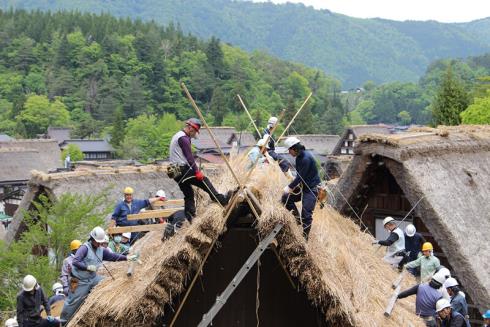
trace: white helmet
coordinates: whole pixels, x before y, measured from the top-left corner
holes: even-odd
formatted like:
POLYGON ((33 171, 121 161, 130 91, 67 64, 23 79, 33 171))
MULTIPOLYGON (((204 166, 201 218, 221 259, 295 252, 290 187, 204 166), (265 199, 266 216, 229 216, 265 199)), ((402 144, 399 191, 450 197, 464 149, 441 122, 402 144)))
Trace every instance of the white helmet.
POLYGON ((105 236, 106 236, 105 232, 101 227, 97 226, 90 232, 90 237, 94 239, 96 242, 100 243, 104 243, 105 241, 105 236))
POLYGON ((445 308, 451 307, 451 306, 450 302, 446 299, 444 298, 440 298, 436 303, 436 312, 439 312, 445 308))
POLYGON ((165 191, 160 189, 160 191, 159 189, 156 193, 156 197, 163 197, 165 198, 166 196, 165 191))
POLYGON ((35 277, 31 275, 26 275, 23 280, 23 284, 22 286, 24 291, 31 291, 33 290, 37 283, 37 281, 35 277))
POLYGON ((109 236, 106 234, 104 238, 104 242, 102 243, 108 243, 109 241, 109 236))
POLYGON ((446 275, 444 271, 441 272, 442 268, 441 270, 433 274, 432 279, 436 281, 442 285, 447 281, 445 280, 451 276, 446 275))
POLYGON ((256 145, 259 147, 263 147, 264 145, 268 150, 269 146, 267 142, 266 143, 266 138, 267 136, 259 140, 258 141, 256 145))
POLYGON ((285 145, 288 149, 297 144, 301 142, 300 141, 298 138, 294 137, 288 137, 284 142, 285 145))
POLYGON ((383 221, 383 226, 384 226, 389 223, 395 221, 395 219, 390 216, 386 217, 383 221))
POLYGON ((414 225, 412 224, 408 224, 410 225, 407 225, 405 229, 405 234, 406 232, 407 236, 412 237, 415 235, 416 231, 416 229, 414 225))
POLYGON ((437 272, 437 273, 442 275, 446 279, 450 278, 451 276, 450 270, 447 268, 442 266, 437 272))
POLYGON ((63 289, 63 285, 61 283, 57 282, 55 283, 54 283, 52 287, 52 291, 55 292, 60 289, 63 289))
POLYGON ((122 237, 124 237, 128 239, 132 238, 131 237, 131 233, 130 232, 126 232, 122 234, 122 237))
POLYGON ((17 320, 14 318, 9 318, 11 319, 7 319, 5 323, 5 327, 17 327, 19 326, 17 320))
POLYGON ((455 278, 451 277, 449 278, 445 281, 443 285, 444 285, 444 288, 448 288, 456 286, 459 286, 459 284, 455 278))
POLYGON ((268 121, 268 124, 271 125, 275 125, 277 123, 278 119, 277 117, 270 117, 268 121))

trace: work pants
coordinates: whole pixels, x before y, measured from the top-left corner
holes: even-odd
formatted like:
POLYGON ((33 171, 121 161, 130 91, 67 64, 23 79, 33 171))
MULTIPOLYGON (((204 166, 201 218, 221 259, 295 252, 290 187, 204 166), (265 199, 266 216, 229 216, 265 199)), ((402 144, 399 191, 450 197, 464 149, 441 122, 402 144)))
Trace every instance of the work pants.
POLYGON ((178 183, 180 189, 184 195, 184 207, 186 218, 191 222, 196 213, 195 201, 194 196, 194 192, 192 186, 195 186, 205 191, 210 197, 213 202, 218 202, 222 205, 226 205, 227 201, 224 195, 219 193, 214 187, 209 179, 206 176, 202 181, 198 181, 195 176, 192 175, 183 177, 182 179, 182 175, 173 179, 178 183))
POLYGON ((36 320, 24 320, 23 325, 25 327, 50 327, 59 326, 59 322, 57 321, 50 322, 45 319, 40 319, 36 320))
POLYGON ((403 257, 401 256, 385 255, 383 258, 384 261, 390 264, 395 268, 398 268, 399 263, 402 261, 403 257))
POLYGON ((298 224, 302 225, 305 238, 307 239, 311 228, 312 220, 312 215, 316 204, 317 196, 317 192, 308 190, 299 194, 295 194, 291 193, 287 194, 283 194, 281 201, 285 206, 287 210, 292 211, 293 215, 296 217, 298 224), (301 201, 302 201, 302 206, 301 217, 295 203, 301 201))
POLYGON ((87 279, 79 280, 78 285, 74 292, 70 292, 67 299, 65 301, 61 314, 61 320, 70 320, 79 307, 84 301, 93 287, 97 285, 103 278, 102 276, 96 275, 97 276, 91 279, 87 279))

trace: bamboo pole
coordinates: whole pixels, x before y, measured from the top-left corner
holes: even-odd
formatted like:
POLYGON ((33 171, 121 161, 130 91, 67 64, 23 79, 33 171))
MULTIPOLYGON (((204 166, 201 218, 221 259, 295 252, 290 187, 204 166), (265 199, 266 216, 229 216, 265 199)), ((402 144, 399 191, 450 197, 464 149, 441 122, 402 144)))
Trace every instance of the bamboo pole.
POLYGON ((392 288, 395 289, 400 285, 403 279, 405 274, 405 270, 403 270, 399 275, 396 280, 392 283, 392 288))
POLYGON ((390 316, 392 312, 397 299, 401 289, 401 287, 402 286, 398 285, 389 301, 384 313, 385 316, 388 317, 390 316))
POLYGON ((262 136, 251 115, 242 99, 238 93, 237 96, 242 106, 247 114, 255 129, 258 134, 259 138, 262 138, 262 136))
POLYGON ((286 132, 292 124, 296 118, 305 106, 306 104, 309 100, 313 93, 310 92, 310 93, 305 100, 301 106, 288 124, 285 129, 277 140, 279 142, 282 138, 286 132))

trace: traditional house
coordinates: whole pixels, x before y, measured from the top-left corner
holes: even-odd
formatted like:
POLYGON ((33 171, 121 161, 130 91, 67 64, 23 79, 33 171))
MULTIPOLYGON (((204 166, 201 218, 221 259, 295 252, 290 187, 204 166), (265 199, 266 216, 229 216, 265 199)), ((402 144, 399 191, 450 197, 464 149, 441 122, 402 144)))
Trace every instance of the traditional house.
MULTIPOLYGON (((227 220, 220 206, 201 199, 196 217, 191 225, 182 229, 173 237, 163 243, 159 232, 151 232, 135 244, 133 251, 139 251, 142 264, 135 266, 131 279, 126 276, 128 262, 106 263, 114 276, 114 280, 107 278, 93 289, 68 326, 196 326, 215 303, 224 303, 223 307, 212 320, 213 326, 320 326, 423 326, 423 322, 414 314, 414 297, 398 301, 391 317, 383 317, 383 306, 392 295, 391 282, 399 275, 385 264, 371 246, 372 237, 360 231, 357 225, 331 209, 316 210, 313 227, 307 243, 300 228, 291 214, 277 203, 283 185, 287 183, 286 176, 269 165, 256 171, 248 187, 255 196, 254 207, 263 213, 255 220, 246 201, 233 208, 227 220), (276 236, 277 244, 264 248, 258 264, 249 264, 248 272, 240 283, 234 278, 257 246, 279 224, 284 224, 276 236), (227 300, 221 294, 230 283, 235 290, 227 300)), ((212 181, 219 189, 234 189, 236 185, 229 172, 222 170, 212 181)), ((231 162, 238 175, 246 175, 239 162, 231 162)), ((413 278, 406 278, 403 288, 415 282, 413 278)))
POLYGON ((50 199, 55 200, 63 194, 67 193, 83 195, 91 195, 98 194, 104 191, 107 192, 107 198, 108 202, 104 204, 110 207, 115 205, 117 201, 122 200, 122 190, 127 186, 133 187, 135 191, 134 198, 147 198, 154 195, 158 189, 164 189, 168 198, 181 198, 183 197, 176 183, 167 177, 165 167, 163 166, 143 166, 138 167, 101 168, 83 171, 64 172, 48 174, 38 172, 34 172, 29 182, 29 186, 20 204, 22 210, 18 210, 15 214, 7 235, 6 241, 10 242, 14 239, 18 237, 23 230, 23 211, 34 209, 32 202, 37 200, 41 194, 47 195, 50 199))
POLYGON ((109 160, 114 158, 115 151, 108 141, 103 139, 90 140, 80 139, 70 139, 68 140, 64 140, 60 145, 61 149, 65 149, 69 144, 73 144, 78 146, 83 153, 85 160, 109 160))
POLYGON ((361 136, 367 134, 390 134, 390 127, 386 125, 382 124, 376 125, 354 125, 347 128, 345 130, 335 146, 331 154, 336 156, 341 155, 354 155, 354 141, 361 136))
POLYGON ((71 128, 65 127, 55 127, 49 126, 47 132, 44 136, 45 138, 57 140, 58 144, 62 144, 65 140, 69 140, 71 139, 70 135, 71 131, 71 128))
POLYGON ((398 220, 402 226, 411 222, 435 247, 435 253, 462 284, 469 300, 473 302, 479 309, 490 308, 490 276, 489 272, 490 252, 490 243, 488 239, 490 232, 490 126, 461 127, 443 127, 439 129, 416 129, 408 133, 392 135, 370 134, 359 137, 353 160, 338 182, 336 196, 331 203, 342 213, 348 215, 364 226, 380 240, 385 237, 381 220, 387 216, 391 216, 398 220))

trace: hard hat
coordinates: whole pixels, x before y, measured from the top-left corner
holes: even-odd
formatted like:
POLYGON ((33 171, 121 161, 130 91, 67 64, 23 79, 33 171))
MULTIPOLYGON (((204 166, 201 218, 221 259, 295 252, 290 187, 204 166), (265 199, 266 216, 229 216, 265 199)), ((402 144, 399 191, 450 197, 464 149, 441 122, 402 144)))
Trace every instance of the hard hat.
POLYGON ((104 237, 104 243, 108 243, 109 241, 109 236, 106 234, 104 237))
POLYGON ((443 266, 440 266, 436 273, 438 273, 445 277, 447 279, 451 277, 451 273, 450 273, 449 269, 443 266))
POLYGON ((123 192, 125 193, 123 194, 133 194, 134 192, 133 188, 132 188, 128 186, 129 187, 125 187, 123 192))
POLYGON ((484 314, 481 316, 485 319, 490 319, 490 309, 486 311, 485 314, 484 314))
POLYGON ((90 237, 94 239, 96 242, 100 243, 104 243, 105 241, 105 236, 106 236, 105 232, 101 227, 97 226, 90 232, 90 237))
POLYGON ((165 198, 166 196, 165 191, 160 189, 160 190, 157 191, 156 194, 157 197, 163 197, 165 198))
POLYGON ((389 223, 395 221, 395 219, 389 216, 387 217, 383 220, 383 226, 384 226, 389 223))
POLYGON ((440 271, 433 274, 432 279, 441 284, 442 285, 443 285, 448 277, 443 272, 441 273, 440 271))
POLYGON ((23 280, 23 286, 22 286, 24 291, 32 291, 36 285, 37 283, 37 281, 35 277, 31 275, 26 275, 23 280))
POLYGON ((285 145, 288 149, 297 144, 301 142, 300 141, 298 138, 294 137, 288 137, 284 142, 285 145))
POLYGON ((422 251, 426 251, 428 250, 432 251, 433 249, 433 245, 429 242, 425 242, 422 247, 422 251))
POLYGON ((132 238, 131 237, 131 233, 129 232, 125 232, 127 233, 123 233, 122 236, 123 237, 127 238, 128 239, 132 238))
POLYGON ((14 318, 9 318, 11 319, 7 319, 5 323, 5 327, 17 327, 19 326, 17 320, 14 318))
POLYGON ((444 283, 444 285, 443 283, 444 288, 450 288, 455 286, 459 286, 459 284, 455 278, 451 277, 449 277, 444 283))
POLYGON ((54 283, 52 287, 52 291, 54 292, 59 289, 63 289, 63 285, 61 283, 57 282, 55 283, 54 283))
POLYGON ((277 123, 278 119, 277 117, 270 117, 268 121, 268 124, 273 125, 275 125, 277 123))
POLYGON ((81 245, 82 244, 81 241, 77 240, 73 240, 72 242, 71 240, 70 246, 70 250, 73 251, 78 249, 81 245))
POLYGON ((416 229, 414 225, 412 224, 408 224, 410 225, 407 225, 405 229, 405 234, 406 232, 407 236, 412 237, 415 235, 416 231, 416 229))
POLYGON ((451 307, 451 306, 450 302, 446 299, 444 298, 440 298, 436 303, 436 312, 439 312, 445 308, 451 307))
POLYGON ((202 124, 200 120, 196 118, 191 118, 186 121, 186 125, 188 125, 195 129, 198 134, 200 130, 202 124))

